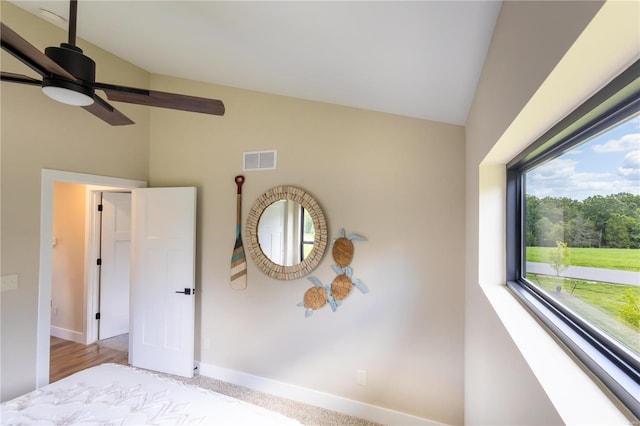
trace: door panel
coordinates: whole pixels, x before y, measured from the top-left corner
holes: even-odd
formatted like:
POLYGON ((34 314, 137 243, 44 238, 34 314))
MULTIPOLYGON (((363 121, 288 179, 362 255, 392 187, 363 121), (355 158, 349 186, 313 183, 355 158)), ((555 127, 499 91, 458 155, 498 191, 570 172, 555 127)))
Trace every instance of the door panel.
POLYGON ((102 265, 100 269, 100 315, 98 338, 105 339, 129 332, 129 307, 131 216, 131 194, 104 192, 102 199, 103 210, 102 214, 101 251, 102 265))
POLYGON ((196 188, 146 188, 133 190, 132 207, 131 300, 130 363, 135 366, 187 377, 193 377, 194 346, 195 282, 195 232, 196 188))

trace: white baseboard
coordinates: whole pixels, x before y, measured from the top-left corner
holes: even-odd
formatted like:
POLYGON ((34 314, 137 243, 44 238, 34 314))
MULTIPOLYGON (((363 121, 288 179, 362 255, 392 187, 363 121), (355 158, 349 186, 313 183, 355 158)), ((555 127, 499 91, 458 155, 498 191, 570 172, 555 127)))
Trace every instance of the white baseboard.
POLYGON ((353 400, 330 394, 253 375, 238 371, 199 362, 198 369, 200 375, 220 380, 270 394, 282 397, 344 414, 361 418, 387 425, 443 425, 431 420, 353 400))
POLYGON ((66 340, 72 341, 77 343, 86 344, 85 337, 84 333, 79 332, 55 326, 50 326, 50 335, 56 337, 66 340))

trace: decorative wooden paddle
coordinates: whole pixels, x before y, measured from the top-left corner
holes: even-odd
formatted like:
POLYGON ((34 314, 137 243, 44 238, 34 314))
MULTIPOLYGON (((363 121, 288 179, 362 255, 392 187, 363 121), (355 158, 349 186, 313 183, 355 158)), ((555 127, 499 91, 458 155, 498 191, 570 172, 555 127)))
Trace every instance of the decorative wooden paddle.
POLYGON ((237 186, 237 211, 236 234, 236 239, 231 261, 231 279, 230 283, 232 288, 236 290, 242 290, 246 289, 247 283, 247 273, 246 258, 241 235, 241 210, 242 186, 245 180, 244 176, 239 175, 235 177, 235 182, 237 186))

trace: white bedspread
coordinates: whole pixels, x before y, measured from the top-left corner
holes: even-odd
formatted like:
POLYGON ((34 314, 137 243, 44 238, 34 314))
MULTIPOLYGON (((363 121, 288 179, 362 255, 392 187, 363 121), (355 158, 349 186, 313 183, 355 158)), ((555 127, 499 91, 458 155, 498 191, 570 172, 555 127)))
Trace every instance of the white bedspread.
POLYGON ((300 425, 296 421, 280 414, 215 392, 145 371, 118 364, 104 364, 83 371, 2 404, 0 417, 2 424, 113 424, 136 425, 160 424, 169 425, 197 424, 210 425, 300 425))

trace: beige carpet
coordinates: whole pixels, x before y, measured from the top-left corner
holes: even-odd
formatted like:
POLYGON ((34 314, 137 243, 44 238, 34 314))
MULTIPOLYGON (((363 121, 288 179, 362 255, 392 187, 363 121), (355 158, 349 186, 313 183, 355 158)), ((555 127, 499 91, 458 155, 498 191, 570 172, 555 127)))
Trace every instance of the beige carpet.
MULTIPOLYGON (((365 420, 290 400, 211 378, 195 375, 192 379, 174 376, 170 376, 177 380, 212 390, 280 413, 297 420, 306 425, 322 426, 326 425, 345 426, 374 426, 378 424, 365 420)), ((112 338, 98 341, 98 345, 125 352, 128 352, 128 333, 112 338)))
POLYGON ((108 339, 100 340, 96 343, 100 346, 106 347, 124 352, 128 352, 128 345, 129 333, 113 337, 108 339))
POLYGON ((189 383, 260 406, 283 414, 288 417, 293 418, 306 425, 315 425, 322 426, 326 425, 345 426, 377 426, 378 424, 373 422, 313 406, 257 391, 251 389, 210 378, 197 375, 190 379, 172 376, 176 379, 184 382, 189 383))

